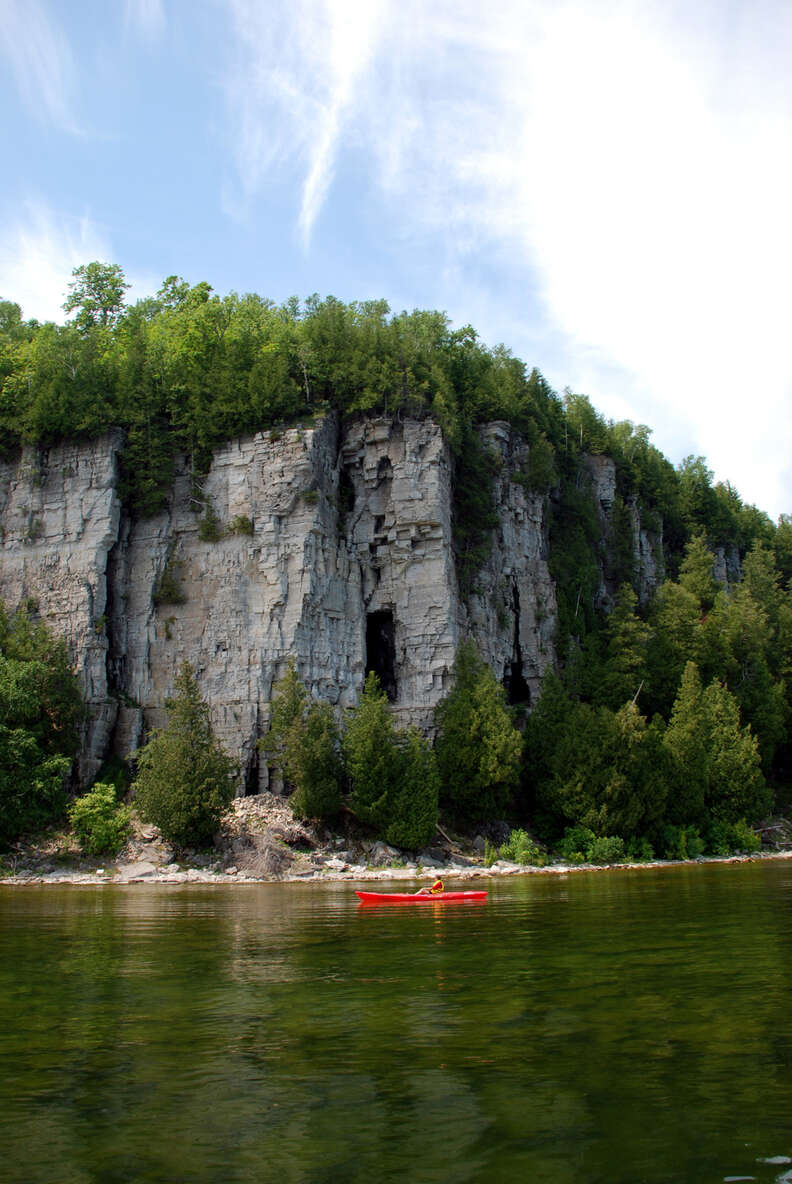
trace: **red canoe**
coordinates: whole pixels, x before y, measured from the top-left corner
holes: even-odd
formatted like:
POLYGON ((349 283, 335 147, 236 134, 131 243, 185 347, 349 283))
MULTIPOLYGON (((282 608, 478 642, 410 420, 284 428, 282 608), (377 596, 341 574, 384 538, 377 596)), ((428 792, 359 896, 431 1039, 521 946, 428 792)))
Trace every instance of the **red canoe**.
POLYGON ((379 893, 357 891, 356 893, 362 904, 421 904, 432 903, 481 901, 487 898, 487 891, 454 891, 431 894, 379 893))

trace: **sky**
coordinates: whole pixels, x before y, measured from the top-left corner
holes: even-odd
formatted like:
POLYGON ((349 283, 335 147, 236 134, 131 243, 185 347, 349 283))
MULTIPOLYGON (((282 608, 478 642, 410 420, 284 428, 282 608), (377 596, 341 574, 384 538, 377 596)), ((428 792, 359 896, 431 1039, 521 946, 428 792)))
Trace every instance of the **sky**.
POLYGON ((73 267, 95 259, 121 264, 132 285, 129 300, 153 293, 168 274, 210 283, 218 293, 253 291, 278 301, 317 293, 349 300, 385 298, 392 309, 442 308, 456 326, 472 324, 487 345, 505 344, 557 390, 583 393, 605 417, 649 425, 653 441, 675 465, 688 455, 704 455, 712 472, 773 518, 792 511, 792 353, 788 347, 792 312, 792 7, 788 0, 491 0, 288 0, 0 0, 0 98, 3 174, 0 196, 0 297, 18 301, 26 317, 64 321, 62 306, 73 267))

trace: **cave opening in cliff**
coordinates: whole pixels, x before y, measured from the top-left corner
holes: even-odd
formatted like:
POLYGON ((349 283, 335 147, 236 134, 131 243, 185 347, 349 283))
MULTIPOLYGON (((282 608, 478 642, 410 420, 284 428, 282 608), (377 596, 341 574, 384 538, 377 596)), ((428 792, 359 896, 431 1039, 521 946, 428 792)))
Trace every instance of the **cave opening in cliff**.
POLYGON ((366 675, 373 671, 378 677, 382 688, 391 702, 395 701, 397 696, 397 686, 395 666, 395 636, 393 614, 391 609, 367 613, 366 628, 366 675))
POLYGON ((260 770, 259 753, 258 747, 254 746, 248 757, 248 760, 244 778, 244 796, 256 795, 260 792, 259 775, 260 770))
POLYGON ((524 706, 530 704, 531 694, 530 689, 523 675, 521 660, 516 660, 507 664, 503 679, 503 684, 506 691, 508 705, 515 706, 519 705, 524 706))
POLYGON ((512 588, 513 640, 512 659, 506 666, 503 678, 503 683, 509 704, 515 706, 520 705, 524 706, 530 704, 531 696, 530 688, 523 675, 523 663, 519 629, 520 623, 520 602, 518 585, 515 581, 512 588))

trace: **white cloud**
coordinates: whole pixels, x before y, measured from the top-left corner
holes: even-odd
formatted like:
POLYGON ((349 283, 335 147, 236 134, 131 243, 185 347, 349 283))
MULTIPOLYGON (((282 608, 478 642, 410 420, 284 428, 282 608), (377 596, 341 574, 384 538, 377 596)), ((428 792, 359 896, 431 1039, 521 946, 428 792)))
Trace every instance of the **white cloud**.
POLYGON ((112 258, 108 240, 100 228, 88 218, 64 218, 56 215, 43 203, 34 201, 27 204, 22 218, 15 223, 5 222, 0 233, 0 297, 16 301, 22 306, 23 317, 63 322, 65 315, 62 308, 73 268, 95 259, 107 260, 112 258))
POLYGON ((156 43, 164 37, 167 27, 167 20, 163 0, 126 0, 125 7, 125 23, 132 28, 146 41, 150 43, 156 43))
POLYGON ((76 134, 81 132, 73 110, 74 64, 68 40, 39 0, 0 0, 0 24, 3 30, 0 47, 9 65, 24 103, 37 117, 48 120, 61 130, 76 134))
MULTIPOLYGON (((4 221, 0 230, 0 299, 8 299, 20 304, 24 318, 63 323, 67 317, 62 308, 74 268, 91 261, 117 262, 114 251, 105 230, 87 217, 76 218, 59 214, 40 201, 30 201, 25 205, 22 217, 15 222, 4 221)), ((160 281, 152 275, 138 273, 126 276, 131 285, 126 300, 131 301, 156 292, 160 281)))
POLYGON ((301 0, 277 10, 253 0, 229 0, 238 39, 237 56, 229 68, 226 85, 236 134, 236 156, 246 198, 266 187, 271 169, 291 156, 301 161, 305 173, 299 205, 298 226, 303 243, 307 245, 333 176, 339 137, 348 131, 350 117, 354 119, 361 92, 368 91, 372 82, 364 77, 376 54, 385 26, 390 0, 301 0))
MULTIPOLYGON (((297 225, 307 243, 331 184, 342 148, 363 150, 405 242, 432 237, 458 280, 449 292, 455 314, 468 292, 480 307, 473 265, 488 257, 508 256, 512 278, 522 270, 532 294, 523 335, 507 339, 519 353, 529 340, 542 367, 541 339, 553 343, 555 369, 607 414, 649 422, 661 448, 684 441, 683 451, 705 452, 717 477, 731 479, 745 498, 774 513, 792 509, 792 479, 784 430, 792 393, 792 362, 787 346, 792 266, 792 94, 788 86, 792 7, 769 0, 724 6, 713 0, 693 5, 656 0, 621 0, 605 7, 588 0, 504 0, 484 10, 471 0, 340 2, 299 0, 276 20, 252 0, 230 0, 241 45, 236 76, 229 85, 241 175, 248 200, 264 188, 270 172, 290 158, 303 170, 297 225)), ((515 309, 498 309, 500 293, 492 283, 481 329, 518 322, 515 309)))

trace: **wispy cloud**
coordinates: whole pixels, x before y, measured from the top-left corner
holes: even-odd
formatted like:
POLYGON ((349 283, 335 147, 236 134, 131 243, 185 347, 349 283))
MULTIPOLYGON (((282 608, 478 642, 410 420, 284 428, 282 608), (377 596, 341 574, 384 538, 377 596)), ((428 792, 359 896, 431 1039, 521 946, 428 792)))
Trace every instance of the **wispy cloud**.
POLYGON ((0 50, 8 62, 23 102, 35 115, 54 124, 58 129, 79 135, 81 130, 74 112, 74 65, 69 42, 53 17, 39 0, 0 0, 0 24, 2 31, 0 50))
POLYGON ((62 322, 65 318, 62 306, 73 269, 94 259, 109 260, 113 258, 109 241, 103 230, 88 218, 74 218, 59 216, 41 201, 32 201, 25 206, 17 222, 4 222, 0 231, 0 298, 18 302, 25 318, 35 317, 39 320, 62 322))
MULTIPOLYGON (((74 268, 91 261, 119 262, 110 237, 105 228, 87 215, 76 217, 55 210, 39 198, 24 203, 17 219, 0 221, 0 298, 20 303, 24 317, 63 323, 66 317, 62 307, 74 268)), ((134 269, 125 275, 130 285, 127 302, 154 294, 160 285, 162 276, 134 269)))
POLYGON ((359 115, 359 98, 375 84, 367 77, 387 26, 390 0, 300 0, 276 10, 252 0, 229 0, 237 38, 237 52, 227 77, 227 89, 235 131, 236 155, 244 192, 248 199, 267 185, 273 167, 293 158, 304 170, 297 222, 302 241, 307 245, 333 176, 339 144, 359 115))
MULTIPOLYGON (((769 507, 792 509, 792 479, 784 440, 751 406, 751 392, 762 391, 771 415, 780 413, 792 396, 792 364, 787 346, 792 260, 792 94, 788 86, 788 50, 792 40, 792 7, 770 0, 725 6, 714 0, 691 5, 673 0, 620 0, 606 7, 588 0, 503 0, 485 9, 472 0, 297 1, 274 18, 253 0, 231 0, 239 52, 229 90, 240 176, 249 201, 287 161, 297 174, 300 191, 296 223, 307 244, 345 148, 363 154, 402 238, 433 236, 463 279, 453 295, 462 296, 467 265, 490 255, 510 256, 512 275, 522 270, 532 295, 524 338, 553 340, 558 369, 607 413, 651 422, 662 448, 672 436, 669 424, 686 424, 690 450, 706 451, 721 478, 741 472, 744 495, 769 507)), ((491 291, 485 331, 498 325, 498 291, 491 291)))
POLYGON ((127 26, 133 29, 146 41, 152 44, 161 40, 165 35, 167 28, 167 20, 163 0, 125 0, 125 22, 127 26))

